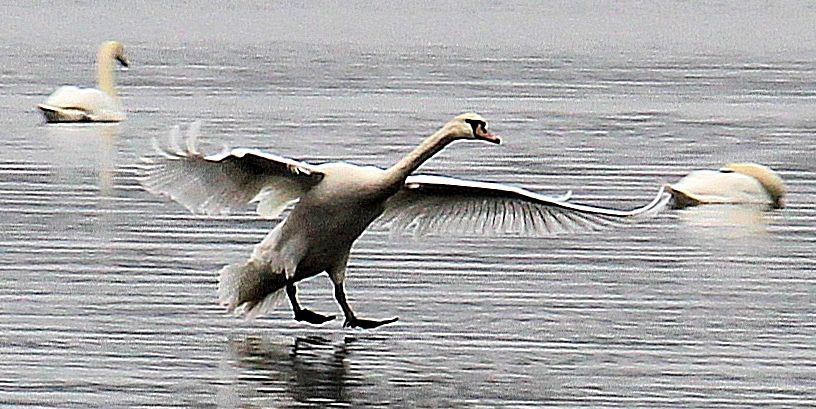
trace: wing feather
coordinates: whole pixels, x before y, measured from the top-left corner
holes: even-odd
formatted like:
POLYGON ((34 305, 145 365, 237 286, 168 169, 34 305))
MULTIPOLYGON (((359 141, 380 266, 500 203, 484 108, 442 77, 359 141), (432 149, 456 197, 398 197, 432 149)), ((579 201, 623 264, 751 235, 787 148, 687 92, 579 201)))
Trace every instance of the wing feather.
POLYGON ((235 149, 208 156, 200 153, 196 145, 200 132, 200 122, 195 122, 188 128, 183 149, 180 140, 181 130, 177 127, 171 128, 168 137, 168 146, 163 148, 155 138, 152 144, 156 153, 153 157, 143 158, 141 184, 148 192, 169 197, 194 213, 223 214, 252 202, 258 202, 257 211, 263 217, 274 218, 289 204, 296 200, 323 178, 323 173, 310 164, 251 149, 235 149))
POLYGON ((652 202, 642 207, 631 210, 619 210, 585 205, 569 202, 570 194, 559 197, 549 197, 520 188, 501 184, 470 181, 440 176, 419 175, 409 177, 401 190, 386 203, 386 208, 378 223, 398 234, 407 233, 419 236, 455 233, 460 234, 504 234, 541 236, 569 232, 596 230, 630 220, 652 216, 664 208, 669 198, 662 187, 652 202))

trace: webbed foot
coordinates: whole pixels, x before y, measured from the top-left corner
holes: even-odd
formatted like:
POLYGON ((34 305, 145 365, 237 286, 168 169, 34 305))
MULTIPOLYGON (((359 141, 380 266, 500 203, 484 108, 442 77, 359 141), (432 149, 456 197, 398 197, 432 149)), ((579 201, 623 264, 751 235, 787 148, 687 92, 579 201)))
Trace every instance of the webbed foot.
POLYGON ((383 325, 392 323, 397 321, 398 317, 388 319, 384 320, 374 320, 354 318, 347 318, 344 323, 343 327, 357 328, 368 329, 376 328, 383 325))
POLYGON ((334 320, 337 317, 333 315, 328 316, 317 313, 307 309, 302 309, 295 313, 295 320, 300 321, 305 321, 311 324, 317 325, 322 324, 328 321, 334 320))

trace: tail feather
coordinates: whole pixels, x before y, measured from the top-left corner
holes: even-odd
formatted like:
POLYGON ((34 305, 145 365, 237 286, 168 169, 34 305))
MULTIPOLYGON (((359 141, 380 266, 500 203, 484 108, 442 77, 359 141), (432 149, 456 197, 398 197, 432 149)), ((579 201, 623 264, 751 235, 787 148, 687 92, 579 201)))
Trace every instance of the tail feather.
POLYGON ((251 261, 226 265, 219 273, 218 299, 221 304, 227 307, 230 312, 237 311, 248 319, 252 319, 271 310, 284 299, 286 276, 282 271, 274 271, 270 266, 251 261))
POLYGON ((242 313, 247 320, 252 320, 273 310, 285 297, 285 293, 284 288, 281 288, 268 295, 259 303, 254 304, 250 308, 249 304, 245 304, 242 313))

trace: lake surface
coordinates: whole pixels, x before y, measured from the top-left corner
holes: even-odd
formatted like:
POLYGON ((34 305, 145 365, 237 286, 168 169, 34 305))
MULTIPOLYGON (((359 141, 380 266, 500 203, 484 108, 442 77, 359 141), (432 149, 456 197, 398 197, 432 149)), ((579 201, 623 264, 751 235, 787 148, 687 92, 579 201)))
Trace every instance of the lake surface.
MULTIPOLYGON (((354 1, 341 10, 335 2, 277 6, 254 1, 212 10, 207 2, 186 2, 160 9, 118 0, 102 11, 82 2, 69 7, 12 5, 0 20, 0 178, 0 405, 7 407, 299 407, 303 406, 492 407, 594 406, 617 407, 693 406, 698 407, 811 406, 816 399, 816 74, 816 9, 809 3, 727 5, 723 4, 552 3, 546 10, 536 2, 377 6, 354 1), (201 120, 204 146, 254 147, 313 162, 343 160, 387 167, 454 115, 471 110, 481 113, 505 144, 456 143, 421 168, 422 172, 514 184, 555 196, 571 189, 577 202, 628 209, 649 202, 661 182, 677 180, 693 169, 714 169, 733 161, 756 161, 777 169, 789 187, 788 208, 767 212, 725 207, 671 210, 637 224, 590 233, 541 238, 495 237, 407 238, 373 228, 354 246, 346 284, 352 305, 363 318, 401 317, 397 323, 371 331, 343 329, 341 318, 316 328, 293 321, 288 304, 253 322, 226 314, 216 301, 217 269, 247 256, 275 223, 255 218, 252 207, 226 217, 192 216, 179 205, 144 193, 137 181, 139 157, 151 152, 151 138, 164 138, 171 127, 201 120), (119 89, 129 120, 118 125, 46 126, 34 106, 61 84, 92 85, 96 45, 109 37, 124 41, 133 68, 119 74, 119 89)), ((339 315, 327 277, 320 276, 299 285, 301 302, 317 311, 339 315)))

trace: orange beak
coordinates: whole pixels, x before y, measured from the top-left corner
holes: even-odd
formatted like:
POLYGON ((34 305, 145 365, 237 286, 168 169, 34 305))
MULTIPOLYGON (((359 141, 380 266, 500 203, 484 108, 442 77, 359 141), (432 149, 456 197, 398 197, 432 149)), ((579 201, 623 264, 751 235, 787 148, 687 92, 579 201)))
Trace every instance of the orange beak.
POLYGON ((488 132, 480 129, 480 132, 477 132, 477 136, 478 138, 494 144, 500 144, 502 139, 498 136, 488 132))

